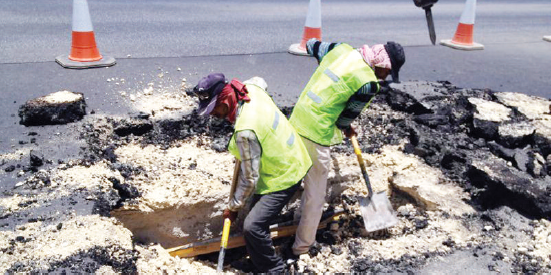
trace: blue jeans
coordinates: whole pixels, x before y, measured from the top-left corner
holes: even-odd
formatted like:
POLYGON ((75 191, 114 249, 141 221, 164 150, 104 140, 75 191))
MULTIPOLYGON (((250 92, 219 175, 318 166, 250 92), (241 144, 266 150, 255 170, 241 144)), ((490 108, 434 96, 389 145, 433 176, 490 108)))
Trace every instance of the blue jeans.
POLYGON ((251 260, 256 268, 261 272, 282 272, 285 266, 283 260, 275 252, 270 234, 269 227, 298 189, 300 185, 300 180, 298 183, 287 189, 263 195, 254 194, 252 200, 251 209, 244 222, 243 228, 246 247, 251 260))

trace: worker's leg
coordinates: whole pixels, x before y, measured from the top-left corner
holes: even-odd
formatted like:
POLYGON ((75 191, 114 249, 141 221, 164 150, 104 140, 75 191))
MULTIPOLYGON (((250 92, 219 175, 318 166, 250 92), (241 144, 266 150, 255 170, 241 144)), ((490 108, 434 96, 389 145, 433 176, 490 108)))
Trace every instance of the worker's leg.
POLYGON ((262 272, 281 272, 284 268, 283 260, 276 254, 270 234, 269 227, 285 205, 286 205, 300 186, 300 182, 288 189, 263 195, 254 195, 253 200, 253 207, 245 219, 243 227, 247 250, 253 263, 258 270, 262 272))
POLYGON ((299 255, 307 252, 315 240, 316 231, 320 221, 325 201, 327 178, 330 166, 330 147, 322 146, 315 143, 303 137, 303 141, 308 151, 313 163, 312 167, 309 171, 304 179, 304 191, 301 198, 301 215, 299 225, 296 232, 295 241, 292 248, 295 255, 299 255))

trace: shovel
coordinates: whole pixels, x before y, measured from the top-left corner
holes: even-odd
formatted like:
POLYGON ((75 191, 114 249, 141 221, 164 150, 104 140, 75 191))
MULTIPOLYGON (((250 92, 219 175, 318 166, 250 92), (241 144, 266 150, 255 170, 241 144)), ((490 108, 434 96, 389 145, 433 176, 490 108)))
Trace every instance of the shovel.
MULTIPOLYGON (((217 271, 218 273, 222 272, 225 254, 227 248, 229 235, 231 225, 231 221, 228 217, 224 221, 219 255, 217 267, 217 271)), ((236 188, 240 167, 240 160, 236 159, 234 171, 230 193, 230 200, 232 199, 236 188)))
POLYGON ((359 200, 361 213, 364 221, 364 225, 367 232, 373 232, 389 228, 397 224, 398 220, 385 191, 382 191, 374 194, 366 171, 365 165, 358 142, 355 135, 350 137, 350 138, 362 172, 363 177, 367 186, 368 192, 368 197, 361 197, 359 200))

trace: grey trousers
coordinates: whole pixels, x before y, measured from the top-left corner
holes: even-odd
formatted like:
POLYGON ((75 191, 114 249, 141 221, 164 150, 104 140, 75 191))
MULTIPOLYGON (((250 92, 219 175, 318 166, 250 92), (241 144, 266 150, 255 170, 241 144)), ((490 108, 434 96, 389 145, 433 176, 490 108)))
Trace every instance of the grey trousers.
POLYGON ((282 272, 285 266, 283 260, 276 254, 270 234, 269 227, 280 212, 293 196, 300 186, 300 182, 287 189, 263 195, 255 194, 252 199, 251 210, 245 219, 243 227, 245 241, 247 250, 254 265, 261 272, 282 272))
POLYGON ((330 147, 317 144, 303 137, 301 137, 304 144, 308 152, 313 164, 304 179, 304 192, 302 193, 300 209, 296 212, 300 215, 300 221, 296 232, 295 241, 292 248, 295 255, 299 255, 308 252, 310 246, 314 243, 317 230, 322 215, 326 192, 328 174, 331 167, 331 162, 330 147))

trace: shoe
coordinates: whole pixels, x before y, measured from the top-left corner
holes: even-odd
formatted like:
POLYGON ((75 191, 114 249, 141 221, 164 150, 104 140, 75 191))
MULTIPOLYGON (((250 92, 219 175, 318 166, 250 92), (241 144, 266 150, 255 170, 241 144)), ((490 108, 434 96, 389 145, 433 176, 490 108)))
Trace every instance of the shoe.
POLYGON ((298 262, 296 261, 287 263, 285 263, 285 267, 281 274, 283 274, 287 275, 287 274, 291 275, 293 274, 297 274, 298 268, 298 262))
POLYGON ((298 255, 295 255, 292 249, 292 243, 288 243, 286 244, 285 244, 281 253, 281 256, 284 262, 287 266, 291 265, 298 261, 299 257, 298 255))
POLYGON ((310 256, 311 257, 316 257, 318 255, 321 250, 322 246, 316 241, 310 247, 308 253, 310 256))

